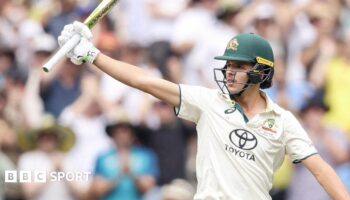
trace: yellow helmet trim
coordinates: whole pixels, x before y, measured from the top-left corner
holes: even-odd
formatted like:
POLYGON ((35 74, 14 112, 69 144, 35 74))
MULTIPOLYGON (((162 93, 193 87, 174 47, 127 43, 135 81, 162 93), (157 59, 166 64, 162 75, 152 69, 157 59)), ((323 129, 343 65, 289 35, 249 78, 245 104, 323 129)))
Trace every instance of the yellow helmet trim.
POLYGON ((274 63, 268 60, 261 57, 256 57, 257 63, 266 65, 272 67, 274 67, 274 63))

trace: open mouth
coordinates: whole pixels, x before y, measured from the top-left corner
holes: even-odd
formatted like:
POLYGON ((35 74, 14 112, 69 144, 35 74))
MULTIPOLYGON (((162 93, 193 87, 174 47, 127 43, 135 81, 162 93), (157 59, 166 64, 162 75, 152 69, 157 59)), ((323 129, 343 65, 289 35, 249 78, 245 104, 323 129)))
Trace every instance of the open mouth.
POLYGON ((234 80, 226 80, 226 85, 229 86, 233 86, 236 81, 234 80))

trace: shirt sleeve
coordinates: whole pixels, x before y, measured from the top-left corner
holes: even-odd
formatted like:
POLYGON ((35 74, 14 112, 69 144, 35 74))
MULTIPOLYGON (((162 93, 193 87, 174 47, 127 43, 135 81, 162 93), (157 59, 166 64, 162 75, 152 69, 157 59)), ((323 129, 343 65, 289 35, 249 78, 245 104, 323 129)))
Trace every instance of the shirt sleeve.
POLYGON ((180 89, 180 105, 177 107, 175 107, 175 113, 178 117, 197 123, 202 113, 203 107, 205 104, 206 99, 205 98, 206 93, 205 88, 199 87, 200 86, 195 86, 179 85, 180 89))
POLYGON ((296 164, 313 155, 317 154, 317 151, 313 144, 311 140, 308 136, 306 132, 299 122, 292 113, 288 112, 287 111, 286 117, 284 121, 284 131, 285 137, 286 151, 288 155, 292 158, 294 164, 296 164))

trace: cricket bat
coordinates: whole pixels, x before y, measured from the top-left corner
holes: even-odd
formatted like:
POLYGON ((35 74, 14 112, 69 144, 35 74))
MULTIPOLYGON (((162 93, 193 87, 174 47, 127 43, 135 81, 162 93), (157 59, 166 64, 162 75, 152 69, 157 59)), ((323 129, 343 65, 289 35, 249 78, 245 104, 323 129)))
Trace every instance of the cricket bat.
MULTIPOLYGON (((61 59, 65 57, 66 54, 70 51, 78 44, 80 40, 80 35, 76 34, 57 51, 43 66, 43 70, 48 73, 61 59)), ((83 23, 90 29, 92 29, 102 17, 106 15, 113 7, 117 2, 119 0, 103 0, 86 19, 83 23)))

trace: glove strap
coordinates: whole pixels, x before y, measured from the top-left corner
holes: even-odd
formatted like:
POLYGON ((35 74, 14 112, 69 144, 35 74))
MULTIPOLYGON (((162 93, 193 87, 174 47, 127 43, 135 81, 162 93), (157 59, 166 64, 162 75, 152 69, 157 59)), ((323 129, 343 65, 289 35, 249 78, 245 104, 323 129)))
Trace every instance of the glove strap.
POLYGON ((82 62, 84 63, 88 63, 93 64, 93 63, 95 60, 97 56, 100 52, 97 48, 94 47, 92 50, 88 51, 86 55, 84 57, 83 55, 82 62))

